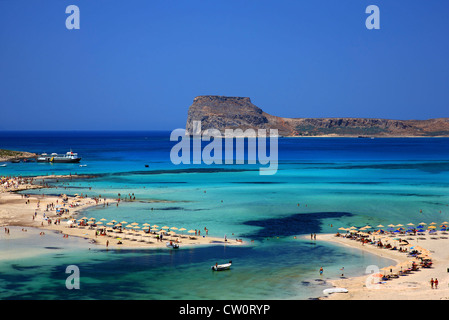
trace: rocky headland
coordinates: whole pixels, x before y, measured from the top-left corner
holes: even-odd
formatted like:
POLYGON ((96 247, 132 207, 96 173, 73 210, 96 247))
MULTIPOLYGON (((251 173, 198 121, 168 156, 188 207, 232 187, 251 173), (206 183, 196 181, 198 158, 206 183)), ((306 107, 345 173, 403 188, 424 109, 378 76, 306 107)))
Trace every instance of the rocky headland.
POLYGON ((194 100, 188 111, 186 127, 186 135, 200 134, 194 130, 193 121, 201 121, 201 133, 208 129, 218 129, 223 135, 225 129, 240 129, 244 131, 248 129, 277 129, 280 136, 308 137, 324 136, 329 137, 449 137, 449 118, 441 118, 425 120, 399 120, 368 118, 285 118, 271 115, 254 105, 248 97, 202 96, 198 96, 194 100))

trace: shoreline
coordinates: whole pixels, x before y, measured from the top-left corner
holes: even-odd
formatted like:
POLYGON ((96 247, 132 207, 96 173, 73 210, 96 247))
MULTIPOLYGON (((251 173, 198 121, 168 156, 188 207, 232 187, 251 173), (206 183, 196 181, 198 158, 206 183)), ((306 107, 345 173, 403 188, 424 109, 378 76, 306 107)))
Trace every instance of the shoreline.
MULTIPOLYGON (((61 233, 64 238, 74 236, 89 239, 91 243, 108 248, 140 248, 167 248, 166 242, 176 243, 177 239, 180 248, 201 245, 241 245, 245 243, 236 239, 225 239, 216 237, 197 235, 193 236, 183 232, 164 236, 161 242, 155 237, 161 232, 146 234, 123 226, 123 233, 111 232, 113 226, 105 226, 102 221, 97 221, 97 227, 86 226, 74 226, 78 223, 68 225, 68 221, 75 219, 80 220, 83 212, 90 208, 97 207, 106 207, 112 204, 118 204, 116 199, 99 199, 64 195, 67 201, 63 201, 63 196, 54 196, 31 194, 33 195, 25 195, 17 192, 22 191, 46 188, 46 186, 34 184, 25 178, 17 178, 17 185, 12 183, 11 188, 0 188, 0 227, 6 227, 13 226, 27 228, 37 228, 45 232, 45 230, 61 233), (64 213, 57 213, 58 209, 64 209, 64 213), (101 233, 96 231, 101 229, 105 229, 101 233)), ((51 176, 40 176, 36 179, 60 179, 77 178, 74 176, 59 176, 53 175, 51 176)))
MULTIPOLYGON (((370 282, 373 278, 370 274, 342 279, 334 279, 328 280, 334 288, 344 288, 349 291, 346 293, 336 293, 328 295, 324 294, 318 300, 444 300, 449 299, 449 274, 447 271, 449 264, 449 255, 446 251, 447 246, 449 246, 449 239, 442 235, 433 236, 426 233, 424 236, 417 236, 403 237, 408 243, 408 248, 412 247, 417 248, 431 259, 433 264, 430 268, 421 268, 417 271, 401 274, 400 271, 405 269, 412 264, 408 263, 413 259, 405 253, 398 250, 384 249, 367 243, 363 244, 359 241, 342 237, 338 237, 334 234, 322 234, 317 236, 317 241, 324 241, 341 246, 345 246, 378 255, 383 258, 387 258, 395 261, 395 265, 384 268, 380 268, 379 272, 385 275, 392 274, 400 274, 397 278, 393 278, 372 286, 370 286, 370 282), (431 278, 437 278, 439 281, 438 289, 431 289, 430 282, 431 278)), ((394 236, 388 235, 374 235, 376 240, 380 240, 385 243, 398 244, 398 240, 393 240, 394 236)))

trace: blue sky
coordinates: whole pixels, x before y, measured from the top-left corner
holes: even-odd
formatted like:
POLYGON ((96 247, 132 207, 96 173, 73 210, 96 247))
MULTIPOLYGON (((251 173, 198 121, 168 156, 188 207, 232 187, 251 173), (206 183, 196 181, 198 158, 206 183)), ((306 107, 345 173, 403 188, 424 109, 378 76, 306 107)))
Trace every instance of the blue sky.
POLYGON ((132 0, 128 1, 94 0, 0 0, 0 130, 66 129, 71 130, 170 130, 184 127, 188 108, 197 95, 249 96, 254 104, 271 114, 287 117, 357 117, 407 119, 423 119, 449 116, 449 0, 420 1, 410 0, 319 0, 132 0), (380 6, 381 30, 366 30, 366 7, 371 4, 380 6), (65 8, 73 3, 80 8, 81 30, 67 30, 65 8))

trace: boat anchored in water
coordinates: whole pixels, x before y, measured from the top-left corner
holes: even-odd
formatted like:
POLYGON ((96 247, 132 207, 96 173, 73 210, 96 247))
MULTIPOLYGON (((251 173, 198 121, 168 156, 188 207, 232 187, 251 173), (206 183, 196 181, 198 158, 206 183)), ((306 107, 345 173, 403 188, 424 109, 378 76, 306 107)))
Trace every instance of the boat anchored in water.
POLYGON ((74 153, 71 151, 63 155, 55 153, 53 153, 49 155, 45 153, 43 153, 37 157, 37 162, 41 162, 60 163, 79 163, 81 160, 77 153, 74 153))
POLYGON ((210 268, 214 271, 218 271, 229 270, 232 264, 232 261, 229 261, 229 263, 218 265, 218 263, 217 263, 213 266, 210 268))

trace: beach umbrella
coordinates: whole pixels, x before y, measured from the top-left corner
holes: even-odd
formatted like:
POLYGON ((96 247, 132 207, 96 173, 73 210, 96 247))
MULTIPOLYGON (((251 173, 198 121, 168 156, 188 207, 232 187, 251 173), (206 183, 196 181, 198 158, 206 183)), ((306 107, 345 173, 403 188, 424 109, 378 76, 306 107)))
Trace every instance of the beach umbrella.
POLYGON ((123 221, 119 223, 123 224, 127 224, 129 222, 123 221))
POLYGON ((429 226, 428 229, 436 229, 436 226, 429 226))
POLYGON ((413 226, 415 225, 413 223, 409 223, 406 225, 413 226))
POLYGON ((188 230, 190 231, 186 231, 189 233, 195 233, 195 230, 188 230))
POLYGON ((178 230, 178 228, 176 227, 171 227, 170 229, 174 230, 178 230))
POLYGON ((436 223, 435 222, 431 222, 430 225, 435 225, 436 223))
POLYGON ((445 222, 447 221, 441 223, 445 225, 449 224, 449 222, 445 222))
POLYGON ((347 229, 343 227, 342 227, 337 230, 340 230, 346 231, 349 229, 347 229))
POLYGON ((151 226, 151 228, 158 228, 159 226, 155 224, 156 225, 151 226))
POLYGON ((388 227, 395 227, 395 225, 391 224, 389 224, 388 227))
POLYGON ((380 270, 384 270, 389 272, 392 273, 396 270, 396 266, 390 265, 392 266, 385 267, 380 270))
POLYGON ((428 225, 426 223, 422 222, 420 223, 418 224, 420 225, 428 225))
MULTIPOLYGON (((101 219, 99 220, 101 221, 107 221, 107 219, 103 218, 101 219)), ((92 219, 92 218, 91 217, 91 219, 92 219)))
POLYGON ((136 222, 132 223, 130 224, 132 225, 138 225, 138 223, 136 222))
POLYGON ((403 227, 403 225, 402 224, 398 224, 398 225, 395 226, 397 227, 403 227))
POLYGON ((381 225, 376 226, 376 228, 384 228, 384 226, 380 224, 381 225))

